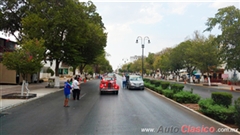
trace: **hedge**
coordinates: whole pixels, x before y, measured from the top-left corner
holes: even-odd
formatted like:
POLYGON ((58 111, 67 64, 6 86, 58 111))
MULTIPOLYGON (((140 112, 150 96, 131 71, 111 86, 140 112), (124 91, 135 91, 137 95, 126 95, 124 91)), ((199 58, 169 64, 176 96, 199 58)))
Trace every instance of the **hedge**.
POLYGON ((162 92, 164 96, 169 98, 172 99, 173 99, 174 92, 172 91, 174 90, 166 89, 164 90, 162 90, 162 92))
POLYGON ((235 122, 239 129, 240 127, 240 96, 235 102, 235 106, 234 104, 235 110, 235 117, 234 115, 235 122))
POLYGON ((200 111, 204 114, 218 121, 225 123, 229 123, 234 124, 234 118, 235 110, 234 106, 229 106, 228 108, 222 105, 219 105, 215 103, 213 99, 203 99, 199 101, 199 103, 200 111))
POLYGON ((161 94, 163 94, 163 90, 161 86, 157 87, 156 88, 156 92, 157 92, 161 94))
POLYGON ((152 90, 154 90, 155 86, 154 84, 149 84, 149 87, 148 88, 152 90))
POLYGON ((156 88, 157 87, 161 86, 161 81, 160 80, 156 80, 155 83, 156 88))
POLYGON ((210 99, 212 98, 206 98, 208 99, 203 99, 198 102, 200 108, 203 109, 207 109, 207 107, 214 104, 214 100, 210 99))
POLYGON ((213 99, 216 104, 226 106, 227 107, 232 104, 232 94, 225 92, 212 92, 211 98, 213 99))
POLYGON ((155 82, 158 80, 152 80, 154 79, 150 80, 150 83, 155 85, 155 82))
POLYGON ((149 88, 150 83, 148 82, 144 82, 144 86, 148 88, 149 88))
POLYGON ((161 85, 163 89, 168 89, 170 84, 169 82, 161 82, 161 85))
POLYGON ((177 93, 183 90, 184 86, 185 85, 173 83, 171 84, 170 85, 172 91, 173 89, 174 93, 177 93))
POLYGON ((146 82, 150 82, 150 79, 146 78, 143 78, 143 81, 146 82))
POLYGON ((181 103, 198 103, 201 97, 200 96, 196 94, 192 94, 191 92, 187 91, 182 91, 180 92, 179 92, 173 95, 173 99, 178 102, 181 103))

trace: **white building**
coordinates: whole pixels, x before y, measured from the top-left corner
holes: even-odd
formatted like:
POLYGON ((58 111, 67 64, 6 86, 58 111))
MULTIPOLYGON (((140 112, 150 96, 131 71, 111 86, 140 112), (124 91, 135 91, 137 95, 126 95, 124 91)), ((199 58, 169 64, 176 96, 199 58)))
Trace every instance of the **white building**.
MULTIPOLYGON (((52 66, 50 62, 51 61, 47 61, 47 64, 46 62, 40 72, 40 79, 44 79, 53 78, 55 77, 55 73, 52 77, 50 74, 51 73, 47 73, 47 69, 50 68, 55 72, 55 66, 56 68, 55 59, 52 64, 52 66)), ((60 78, 62 76, 72 76, 73 74, 72 69, 71 71, 71 67, 68 67, 70 66, 63 64, 62 61, 59 65, 59 74, 60 78)))

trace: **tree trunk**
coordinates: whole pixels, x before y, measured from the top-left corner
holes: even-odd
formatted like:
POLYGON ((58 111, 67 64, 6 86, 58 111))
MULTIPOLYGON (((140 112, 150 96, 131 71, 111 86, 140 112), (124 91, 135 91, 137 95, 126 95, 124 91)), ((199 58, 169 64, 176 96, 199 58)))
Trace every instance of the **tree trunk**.
POLYGON ((21 95, 22 96, 23 96, 24 88, 25 90, 24 84, 25 86, 25 80, 22 81, 22 82, 21 95))
POLYGON ((209 72, 207 73, 208 85, 211 86, 211 80, 210 82, 209 72))
POLYGON ((37 83, 40 83, 40 72, 37 72, 37 83))
POLYGON ((55 72, 55 87, 60 87, 60 82, 59 75, 59 71, 58 73, 60 61, 56 59, 56 63, 55 72))
POLYGON ((73 67, 73 75, 77 74, 76 73, 76 67, 73 67))
POLYGON ((23 78, 22 82, 21 95, 22 97, 25 89, 25 84, 26 80, 25 82, 26 74, 24 73, 20 74, 22 75, 22 80, 23 78))
POLYGON ((86 64, 80 64, 79 68, 80 72, 80 74, 83 74, 83 69, 85 68, 86 64))

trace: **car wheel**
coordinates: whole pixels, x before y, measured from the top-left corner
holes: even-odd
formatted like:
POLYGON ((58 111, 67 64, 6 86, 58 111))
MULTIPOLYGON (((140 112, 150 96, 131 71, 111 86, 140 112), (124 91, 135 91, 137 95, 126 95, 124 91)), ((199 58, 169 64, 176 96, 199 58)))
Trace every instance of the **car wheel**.
POLYGON ((104 94, 103 93, 103 91, 100 91, 100 95, 104 94))
POLYGON ((118 91, 116 91, 115 94, 118 95, 118 91))

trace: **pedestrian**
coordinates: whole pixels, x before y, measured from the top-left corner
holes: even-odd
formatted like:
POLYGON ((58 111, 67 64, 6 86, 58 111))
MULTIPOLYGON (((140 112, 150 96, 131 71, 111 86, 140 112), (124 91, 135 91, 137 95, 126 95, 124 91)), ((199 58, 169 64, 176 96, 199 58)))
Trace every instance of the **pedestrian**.
POLYGON ((71 77, 69 84, 72 86, 73 80, 71 77))
POLYGON ((64 107, 69 107, 68 102, 70 98, 71 91, 72 87, 71 88, 70 82, 68 79, 67 82, 64 83, 64 92, 65 98, 64 103, 64 107))
POLYGON ((80 94, 80 84, 78 80, 78 79, 77 75, 74 79, 73 84, 72 82, 73 90, 73 100, 77 100, 75 99, 79 100, 80 94))
POLYGON ((124 74, 123 73, 122 80, 122 86, 125 90, 126 86, 126 78, 124 74))

